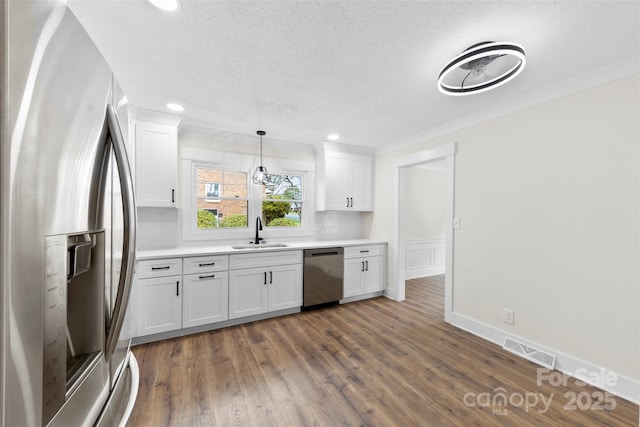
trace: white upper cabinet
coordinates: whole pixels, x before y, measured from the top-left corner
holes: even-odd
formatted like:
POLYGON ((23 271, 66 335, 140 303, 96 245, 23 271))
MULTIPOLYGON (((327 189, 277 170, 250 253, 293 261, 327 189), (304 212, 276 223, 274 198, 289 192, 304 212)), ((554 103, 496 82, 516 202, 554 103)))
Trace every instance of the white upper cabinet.
POLYGON ((144 121, 135 120, 136 169, 136 191, 137 205, 145 207, 177 207, 177 165, 178 161, 177 140, 177 126, 144 121))
POLYGON ((320 176, 318 180, 318 210, 347 211, 373 211, 373 156, 329 149, 325 148, 319 155, 319 172, 320 176))
POLYGON ((357 155, 350 155, 348 166, 350 167, 351 171, 347 181, 347 189, 350 189, 350 209, 358 211, 373 211, 373 157, 357 155))
POLYGON ((348 170, 348 162, 345 154, 341 153, 326 153, 325 158, 325 167, 324 171, 325 177, 325 184, 324 195, 326 203, 325 210, 343 210, 348 208, 350 203, 348 197, 347 183, 349 175, 348 170))

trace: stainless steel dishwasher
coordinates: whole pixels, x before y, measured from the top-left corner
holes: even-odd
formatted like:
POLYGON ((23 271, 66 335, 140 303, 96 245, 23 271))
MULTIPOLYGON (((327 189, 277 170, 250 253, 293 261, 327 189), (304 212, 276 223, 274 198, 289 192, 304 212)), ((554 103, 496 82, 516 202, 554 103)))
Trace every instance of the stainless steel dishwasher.
POLYGON ((339 301, 343 296, 344 251, 342 247, 311 249, 304 250, 303 298, 303 308, 306 308, 339 301))

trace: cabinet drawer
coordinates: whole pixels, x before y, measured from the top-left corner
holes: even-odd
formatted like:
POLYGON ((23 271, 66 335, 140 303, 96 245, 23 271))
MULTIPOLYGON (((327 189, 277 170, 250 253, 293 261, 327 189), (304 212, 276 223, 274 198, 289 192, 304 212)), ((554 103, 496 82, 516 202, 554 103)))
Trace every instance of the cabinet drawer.
POLYGON ((277 265, 282 265, 302 263, 302 251, 296 250, 298 251, 290 251, 268 252, 257 254, 247 254, 231 255, 229 261, 230 269, 239 269, 261 267, 269 267, 277 265))
POLYGON ((384 254, 384 245, 365 245, 361 246, 345 247, 344 250, 344 257, 345 259, 361 257, 376 256, 380 256, 384 254))
POLYGON ((178 275, 182 274, 182 258, 172 258, 170 259, 162 259, 138 261, 137 266, 137 274, 139 279, 178 275))
POLYGON ((221 255, 217 256, 191 257, 183 259, 183 274, 192 274, 208 272, 223 271, 228 269, 229 259, 229 255, 221 255))

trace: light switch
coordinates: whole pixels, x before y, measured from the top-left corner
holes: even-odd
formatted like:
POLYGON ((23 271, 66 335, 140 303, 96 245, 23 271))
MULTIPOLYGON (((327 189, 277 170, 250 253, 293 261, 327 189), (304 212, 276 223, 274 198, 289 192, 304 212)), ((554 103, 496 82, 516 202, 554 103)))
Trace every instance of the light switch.
POLYGON ((453 228, 455 229, 459 229, 460 227, 460 218, 458 217, 454 217, 453 220, 453 228))

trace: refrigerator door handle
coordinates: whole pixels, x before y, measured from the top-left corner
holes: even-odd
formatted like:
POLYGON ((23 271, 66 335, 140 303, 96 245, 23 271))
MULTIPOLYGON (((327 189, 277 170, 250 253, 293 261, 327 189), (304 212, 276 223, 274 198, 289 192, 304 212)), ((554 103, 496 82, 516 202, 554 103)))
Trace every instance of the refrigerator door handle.
POLYGON ((114 108, 108 104, 106 114, 110 136, 115 156, 115 160, 120 179, 123 209, 123 227, 124 225, 122 263, 117 294, 112 315, 112 320, 108 329, 105 344, 105 358, 108 362, 115 350, 124 321, 132 284, 135 257, 136 235, 136 212, 133 188, 133 181, 124 141, 114 108))

